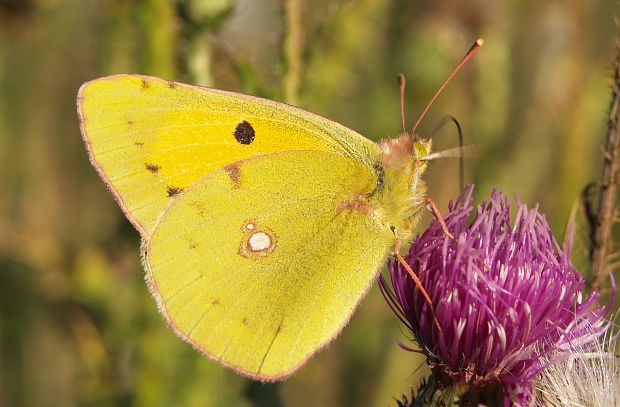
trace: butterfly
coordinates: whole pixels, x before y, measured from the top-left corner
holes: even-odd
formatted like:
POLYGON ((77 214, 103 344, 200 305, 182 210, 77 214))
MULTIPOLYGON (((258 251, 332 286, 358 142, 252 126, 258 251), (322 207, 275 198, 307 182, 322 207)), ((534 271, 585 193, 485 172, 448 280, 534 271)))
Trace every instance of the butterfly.
POLYGON ((431 141, 414 137, 414 132, 376 143, 339 124, 299 108, 242 94, 184 84, 148 76, 122 74, 97 79, 81 85, 77 100, 81 131, 91 162, 142 239, 142 258, 148 285, 169 327, 198 351, 246 376, 260 380, 277 380, 287 377, 340 333, 396 245, 408 241, 425 205, 425 185, 422 179, 432 147, 431 141))

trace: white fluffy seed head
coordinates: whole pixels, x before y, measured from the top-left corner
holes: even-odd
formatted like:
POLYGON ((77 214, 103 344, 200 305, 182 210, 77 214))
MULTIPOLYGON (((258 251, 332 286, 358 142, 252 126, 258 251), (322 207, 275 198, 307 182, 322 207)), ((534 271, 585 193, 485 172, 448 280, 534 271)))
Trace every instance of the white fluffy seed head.
POLYGON ((611 332, 612 327, 611 323, 608 332, 594 345, 586 348, 578 347, 564 356, 560 355, 557 357, 564 357, 560 363, 553 363, 550 357, 543 361, 551 364, 536 378, 536 388, 537 392, 536 407, 615 407, 620 406, 620 355, 615 353, 616 338, 611 332))

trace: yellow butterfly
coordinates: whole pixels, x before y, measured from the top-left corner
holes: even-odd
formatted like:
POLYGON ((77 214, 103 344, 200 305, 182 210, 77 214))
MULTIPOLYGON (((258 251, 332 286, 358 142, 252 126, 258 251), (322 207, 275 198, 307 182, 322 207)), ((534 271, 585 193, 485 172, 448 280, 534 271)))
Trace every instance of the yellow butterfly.
POLYGON ((407 241, 424 205, 425 188, 422 180, 432 143, 406 134, 399 138, 374 143, 355 132, 325 118, 288 105, 236 93, 187 85, 141 75, 115 75, 84 83, 78 93, 78 110, 82 133, 91 161, 142 238, 143 261, 149 287, 166 321, 175 332, 203 354, 243 374, 259 380, 279 380, 289 375, 340 332, 398 241, 407 241))

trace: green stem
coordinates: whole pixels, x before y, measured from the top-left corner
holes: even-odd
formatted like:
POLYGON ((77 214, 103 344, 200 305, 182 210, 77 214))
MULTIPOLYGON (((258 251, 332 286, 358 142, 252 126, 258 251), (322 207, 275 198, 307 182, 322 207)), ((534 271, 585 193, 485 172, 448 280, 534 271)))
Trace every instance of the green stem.
POLYGON ((192 36, 187 42, 188 49, 187 60, 187 67, 191 82, 198 85, 213 87, 214 85, 214 79, 212 73, 212 46, 208 32, 201 32, 192 36))
POLYGON ((303 71, 303 38, 301 21, 304 7, 304 0, 283 0, 285 33, 284 36, 284 58, 286 65, 286 70, 284 78, 284 97, 286 102, 295 105, 299 104, 299 95, 301 87, 303 71))

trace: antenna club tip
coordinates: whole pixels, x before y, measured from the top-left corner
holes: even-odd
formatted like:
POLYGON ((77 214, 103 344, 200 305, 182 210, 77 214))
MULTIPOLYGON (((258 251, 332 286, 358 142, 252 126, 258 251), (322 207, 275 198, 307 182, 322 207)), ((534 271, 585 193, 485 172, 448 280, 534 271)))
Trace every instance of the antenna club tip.
POLYGON ((478 38, 476 41, 476 45, 479 47, 483 46, 485 42, 486 41, 482 38, 478 38))

